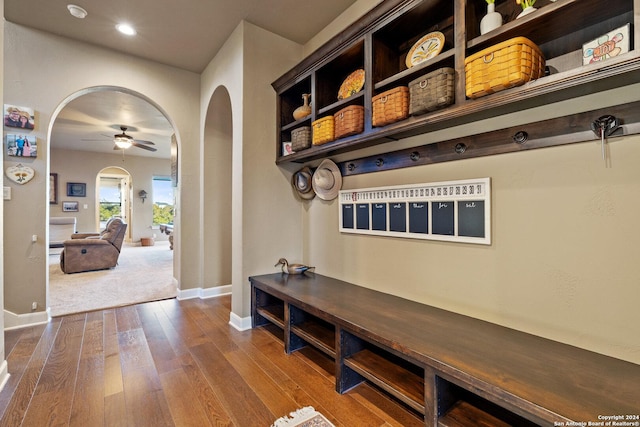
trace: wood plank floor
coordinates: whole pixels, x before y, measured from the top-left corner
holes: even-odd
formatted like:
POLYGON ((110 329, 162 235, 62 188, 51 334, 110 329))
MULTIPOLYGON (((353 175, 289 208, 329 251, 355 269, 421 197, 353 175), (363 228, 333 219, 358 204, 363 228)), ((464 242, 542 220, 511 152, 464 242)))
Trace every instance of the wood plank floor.
POLYGON ((337 426, 425 426, 423 421, 371 386, 363 384, 343 395, 335 392, 334 362, 315 350, 309 347, 289 355, 284 354, 281 329, 261 328, 241 332, 228 325, 230 310, 230 296, 204 300, 167 300, 54 318, 49 324, 5 332, 5 352, 11 377, 0 394, 0 426, 269 426, 278 418, 300 407, 312 406, 321 412, 337 426))

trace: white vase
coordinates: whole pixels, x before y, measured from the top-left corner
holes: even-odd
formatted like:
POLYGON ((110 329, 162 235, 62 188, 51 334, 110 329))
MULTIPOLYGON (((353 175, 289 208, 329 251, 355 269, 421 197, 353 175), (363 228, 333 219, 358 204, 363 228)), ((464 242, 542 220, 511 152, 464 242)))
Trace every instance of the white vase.
POLYGON ((523 9, 521 13, 517 15, 516 19, 522 17, 531 13, 537 10, 536 8, 532 6, 529 6, 524 9, 523 9))
POLYGON ((501 26, 502 24, 502 18, 501 14, 495 11, 495 3, 491 3, 487 5, 487 14, 481 19, 480 24, 480 32, 482 35, 487 33, 501 26))

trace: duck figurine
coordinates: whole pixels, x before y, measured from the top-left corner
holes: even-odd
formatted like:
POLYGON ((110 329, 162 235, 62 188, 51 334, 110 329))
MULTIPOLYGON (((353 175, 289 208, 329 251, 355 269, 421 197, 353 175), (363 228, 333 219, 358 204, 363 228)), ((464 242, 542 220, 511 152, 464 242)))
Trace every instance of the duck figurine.
POLYGON ((295 263, 291 264, 288 263, 287 259, 281 257, 273 267, 281 266, 282 272, 289 274, 302 274, 308 270, 316 268, 315 267, 305 266, 307 265, 299 264, 295 263))

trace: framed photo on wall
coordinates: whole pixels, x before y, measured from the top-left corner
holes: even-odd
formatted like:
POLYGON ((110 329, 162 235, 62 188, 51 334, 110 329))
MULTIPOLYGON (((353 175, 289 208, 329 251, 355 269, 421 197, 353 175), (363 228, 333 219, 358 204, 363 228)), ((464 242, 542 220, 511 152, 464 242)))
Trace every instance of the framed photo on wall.
POLYGON ((27 129, 34 129, 34 112, 33 108, 12 105, 8 104, 4 104, 5 115, 4 116, 4 126, 9 127, 27 129))
POLYGON ((56 173, 50 173, 49 192, 49 199, 50 204, 58 204, 58 174, 56 173))
POLYGON ((86 197, 86 184, 84 183, 76 183, 68 182, 67 185, 67 196, 72 197, 86 197))
POLYGON ((78 212, 79 210, 79 204, 78 202, 64 201, 62 205, 62 211, 65 212, 78 212))
POLYGON ((37 138, 27 134, 7 134, 5 138, 6 142, 6 151, 8 156, 25 157, 37 157, 37 138))

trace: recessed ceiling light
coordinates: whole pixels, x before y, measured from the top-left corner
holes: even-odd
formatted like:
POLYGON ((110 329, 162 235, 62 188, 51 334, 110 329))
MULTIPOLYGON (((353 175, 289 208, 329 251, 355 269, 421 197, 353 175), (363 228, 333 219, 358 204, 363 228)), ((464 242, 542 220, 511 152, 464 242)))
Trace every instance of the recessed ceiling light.
POLYGON ((117 30, 122 33, 126 35, 132 36, 137 34, 136 30, 130 25, 125 23, 121 23, 116 26, 117 30))
POLYGON ((71 15, 75 17, 80 19, 84 19, 87 15, 87 11, 81 7, 73 4, 69 4, 68 3, 67 8, 71 15))

